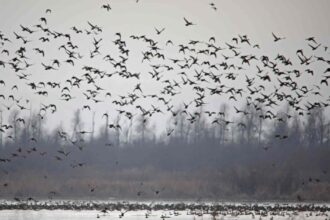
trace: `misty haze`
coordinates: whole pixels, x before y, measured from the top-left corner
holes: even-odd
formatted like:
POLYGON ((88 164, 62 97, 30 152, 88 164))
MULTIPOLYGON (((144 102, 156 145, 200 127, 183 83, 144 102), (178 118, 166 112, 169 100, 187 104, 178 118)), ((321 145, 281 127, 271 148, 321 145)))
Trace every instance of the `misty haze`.
POLYGON ((324 219, 329 219, 330 202, 330 48, 329 1, 319 0, 262 1, 258 0, 171 1, 151 0, 100 1, 84 0, 34 1, 0 0, 0 219, 146 219, 324 219))

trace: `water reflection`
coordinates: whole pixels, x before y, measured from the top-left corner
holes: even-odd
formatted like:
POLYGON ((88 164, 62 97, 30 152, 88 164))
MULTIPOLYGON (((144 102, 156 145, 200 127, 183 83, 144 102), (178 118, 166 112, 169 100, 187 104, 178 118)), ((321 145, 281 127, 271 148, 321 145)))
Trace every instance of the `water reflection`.
POLYGON ((136 220, 147 219, 151 220, 158 219, 170 219, 191 220, 195 219, 212 220, 216 219, 221 220, 248 220, 257 219, 270 220, 268 219, 279 220, 293 219, 296 220, 302 219, 319 220, 324 220, 326 215, 330 214, 329 212, 324 213, 310 212, 302 212, 298 213, 290 212, 283 212, 283 215, 271 215, 261 216, 252 214, 248 215, 240 215, 236 216, 230 215, 218 215, 214 216, 207 214, 200 215, 200 213, 190 213, 186 211, 175 212, 173 211, 154 211, 150 212, 142 210, 140 211, 132 211, 125 213, 123 217, 121 216, 121 212, 117 211, 113 211, 104 214, 99 211, 93 210, 84 211, 58 210, 51 210, 53 211, 45 210, 34 211, 30 210, 0 210, 0 219, 3 220, 80 220, 103 219, 119 219, 136 220))

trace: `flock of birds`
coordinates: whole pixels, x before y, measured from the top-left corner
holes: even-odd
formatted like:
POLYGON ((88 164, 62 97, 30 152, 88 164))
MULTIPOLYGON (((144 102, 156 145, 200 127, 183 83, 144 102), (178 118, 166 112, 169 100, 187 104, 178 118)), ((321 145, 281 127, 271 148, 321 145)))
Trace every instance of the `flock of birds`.
MULTIPOLYGON (((252 42, 247 35, 238 35, 222 45, 216 43, 216 38, 212 37, 207 41, 192 40, 186 44, 174 45, 173 41, 169 40, 163 45, 155 39, 145 36, 130 35, 130 39, 144 43, 147 47, 142 53, 141 62, 149 68, 149 72, 133 72, 129 70, 128 63, 130 51, 125 40, 120 33, 115 33, 115 39, 113 43, 119 51, 117 58, 114 54, 104 52, 102 42, 105 41, 101 36, 103 29, 99 26, 88 21, 87 28, 83 29, 73 26, 68 32, 58 32, 47 25, 47 16, 40 18, 39 23, 28 26, 20 25, 20 29, 13 32, 14 37, 9 37, 0 31, 1 54, 0 67, 5 74, 16 74, 17 81, 8 83, 4 77, 0 81, 0 86, 4 88, 9 95, 0 94, 0 98, 3 102, 1 108, 1 112, 10 111, 16 109, 23 113, 31 110, 29 106, 30 98, 17 97, 16 93, 20 90, 24 92, 29 90, 35 95, 47 98, 50 92, 59 94, 60 100, 69 102, 76 98, 81 98, 84 103, 80 108, 90 112, 97 104, 105 102, 113 104, 119 114, 131 120, 138 115, 143 116, 146 123, 154 115, 170 112, 174 118, 181 114, 185 116, 190 123, 194 123, 201 117, 201 113, 210 118, 213 124, 219 124, 229 125, 236 122, 225 119, 224 112, 206 110, 198 113, 198 108, 202 107, 206 109, 209 104, 206 100, 210 97, 224 97, 233 103, 236 114, 247 115, 251 113, 236 106, 245 103, 259 113, 259 118, 283 121, 293 116, 276 113, 276 108, 286 103, 297 113, 301 116, 308 115, 314 108, 325 107, 329 106, 330 96, 326 94, 330 75, 330 60, 326 58, 328 47, 318 42, 313 36, 306 39, 307 48, 296 50, 296 57, 292 58, 279 54, 274 58, 265 55, 257 56, 260 50, 260 46, 252 42), (119 94, 116 98, 110 88, 98 85, 106 79, 136 81, 131 91, 126 94, 119 94), (66 68, 70 66, 81 73, 72 75, 63 81, 37 81, 29 71, 43 71, 44 76, 49 74, 49 79, 53 78, 51 74, 61 74, 61 67, 66 68), (77 35, 84 35, 92 39, 91 45, 93 49, 87 54, 83 54, 79 51, 80 45, 72 39, 77 35), (178 106, 173 105, 173 100, 181 94, 187 87, 195 97, 191 100, 186 100, 178 106), (85 61, 87 56, 91 61, 100 60, 108 65, 106 70, 102 70, 94 66, 87 65, 77 66, 80 60, 85 61), (153 80, 160 85, 159 91, 148 95, 145 91, 144 79, 153 80), (313 85, 299 84, 299 79, 307 75, 316 78, 321 77, 318 83, 313 85), (49 57, 43 46, 47 44, 58 48, 59 57, 49 57), (173 49, 177 48, 177 58, 164 53, 169 47, 173 49), (32 39, 36 39, 40 46, 31 48, 32 39), (80 97, 75 97, 70 93, 74 90, 80 92, 80 97), (16 51, 12 45, 14 41, 21 44, 16 51), (30 54, 35 54, 37 59, 32 64, 30 54), (325 66, 323 70, 313 70, 315 66, 325 66), (152 105, 142 105, 141 99, 152 105), (238 80, 240 86, 234 86, 238 80), (299 64, 293 64, 297 59, 299 64), (242 52, 247 48, 249 52, 242 52)), ((48 113, 54 114, 58 109, 58 103, 42 103, 39 110, 39 116, 42 120, 48 113)), ((0 132, 4 133, 13 128, 13 124, 2 124, 0 132)), ((123 127, 118 123, 109 123, 109 128, 120 131, 123 127)), ((286 38, 272 34, 274 43, 278 44, 286 38)), ((166 28, 159 29, 155 27, 156 35, 162 35, 166 28)), ((184 26, 196 25, 183 17, 184 26)), ((20 117, 15 123, 25 124, 25 119, 20 117)), ((66 138, 66 132, 59 131, 60 138, 66 138)), ((167 131, 168 137, 175 128, 175 126, 167 131)), ((46 15, 50 14, 52 10, 46 9, 46 15)), ((110 9, 109 5, 103 5, 102 8, 110 9)), ((104 113, 102 117, 109 117, 109 113, 104 113)), ((13 139, 12 135, 7 135, 7 139, 13 139)), ((81 130, 81 134, 90 133, 81 130)), ((241 123, 236 123, 240 126, 246 126, 241 123)))
POLYGON ((261 205, 257 204, 224 204, 218 203, 210 204, 201 202, 199 203, 157 203, 153 202, 149 203, 110 202, 84 201, 28 201, 26 202, 4 202, 0 203, 0 210, 22 209, 23 210, 77 210, 81 211, 92 210, 97 210, 96 218, 110 217, 114 218, 133 217, 157 219, 168 219, 172 218, 177 219, 183 216, 186 217, 191 216, 194 220, 195 218, 218 219, 240 219, 241 216, 245 219, 292 219, 298 219, 302 218, 307 219, 329 219, 329 207, 327 206, 312 204, 303 204, 299 205, 291 204, 265 204, 261 205))
POLYGON ((194 203, 159 203, 155 202, 145 203, 113 202, 85 201, 36 201, 30 200, 23 202, 10 202, 6 201, 0 203, 0 210, 9 210, 13 209, 30 210, 77 210, 81 211, 92 210, 97 210, 96 218, 110 217, 114 218, 133 217, 157 219, 167 219, 172 218, 177 219, 183 216, 192 216, 193 219, 197 218, 216 219, 240 219, 241 216, 245 219, 269 219, 273 220, 278 219, 298 219, 302 218, 307 219, 329 219, 329 207, 324 205, 312 204, 263 204, 235 203, 231 204, 219 203, 206 203, 202 202, 194 203))
MULTIPOLYGON (((65 103, 79 99, 83 111, 99 111, 97 106, 101 103, 110 103, 119 115, 130 121, 142 116, 144 125, 155 115, 169 114, 174 118, 184 115, 187 121, 192 125, 203 116, 207 117, 214 126, 235 126, 246 127, 244 123, 228 119, 225 112, 208 110, 210 97, 222 97, 234 106, 234 113, 240 116, 248 116, 252 110, 257 112, 261 120, 276 120, 280 122, 291 119, 294 115, 277 113, 277 109, 286 104, 294 110, 294 114, 304 117, 314 109, 329 107, 330 97, 327 93, 330 76, 330 61, 327 57, 329 49, 314 37, 307 37, 305 46, 297 50, 293 58, 280 53, 273 57, 262 54, 262 47, 244 34, 235 36, 228 42, 220 42, 214 37, 210 37, 207 41, 191 40, 187 43, 178 45, 172 40, 161 42, 157 40, 159 35, 164 35, 166 28, 154 28, 155 33, 149 35, 132 35, 127 38, 118 32, 114 34, 113 41, 107 42, 102 36, 104 28, 88 20, 85 27, 73 27, 62 33, 49 25, 48 16, 54 12, 48 8, 36 24, 22 25, 11 34, 0 32, 0 61, 1 113, 8 113, 15 109, 24 114, 29 112, 33 104, 29 97, 19 97, 19 92, 30 93, 43 100, 37 114, 42 121, 48 114, 57 114, 58 108, 65 107, 65 103), (103 85, 106 80, 119 81, 126 81, 133 85, 128 92, 115 95, 116 92, 103 85), (132 58, 130 44, 140 44, 144 47, 139 53, 141 57, 136 56, 132 58), (137 72, 130 68, 131 59, 147 68, 147 72, 137 72), (186 89, 194 97, 190 100, 186 99, 177 105, 175 101, 186 89), (148 87, 145 83, 147 79, 159 86, 156 92, 148 93, 148 87), (81 37, 87 40, 91 49, 86 53, 83 48, 86 41, 80 42, 81 37), (44 80, 39 80, 33 72, 42 72, 44 80), (106 45, 111 44, 116 49, 109 53, 106 45), (80 73, 72 74, 62 73, 69 69, 80 73), (308 84, 300 78, 307 78, 307 82, 318 80, 315 84, 308 84), (58 100, 47 99, 50 94, 58 96, 58 100), (50 47, 55 48, 57 55, 46 50, 50 47), (16 81, 6 80, 8 75, 15 76, 16 81), (92 63, 102 63, 102 69, 92 63), (238 106, 243 104, 251 110, 238 106), (176 56, 166 51, 175 51, 176 56), (65 80, 55 80, 64 76, 65 80), (14 45, 19 45, 17 49, 14 45)), ((0 133, 7 134, 6 138, 14 142, 16 138, 11 134, 15 123, 25 126, 25 117, 18 117, 13 123, 1 123, 0 133)), ((62 140, 79 147, 83 140, 72 140, 66 131, 59 130, 58 135, 62 140)), ((120 132, 124 127, 118 120, 107 124, 108 128, 120 132)), ((270 34, 274 47, 287 39, 274 33, 270 34)), ((183 16, 182 27, 192 28, 199 25, 183 16)), ((168 137, 176 130, 177 120, 166 132, 168 137)), ((54 159, 62 160, 69 152, 61 151, 54 159)), ((103 4, 100 9, 110 12, 113 8, 108 4, 103 4)), ((100 116, 109 120, 113 116, 103 111, 100 116)), ((0 157, 0 163, 8 163, 12 159, 0 157)), ((286 139, 287 134, 278 134, 275 138, 286 139)), ((91 132, 82 130, 76 131, 82 136, 91 132)), ((37 143, 37 137, 30 137, 30 142, 37 143)), ((212 9, 217 10, 215 3, 209 3, 212 9)), ((17 157, 21 149, 11 155, 17 157)), ((83 163, 76 163, 74 167, 83 166, 83 163)), ((37 148, 33 147, 28 151, 36 152, 37 148)))

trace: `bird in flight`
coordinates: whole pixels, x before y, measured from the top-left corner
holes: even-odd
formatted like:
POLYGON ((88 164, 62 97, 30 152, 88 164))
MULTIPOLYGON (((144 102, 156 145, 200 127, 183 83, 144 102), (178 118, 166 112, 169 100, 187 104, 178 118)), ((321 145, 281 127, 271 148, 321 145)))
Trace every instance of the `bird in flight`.
POLYGON ((276 36, 272 31, 272 35, 274 38, 274 42, 275 42, 285 39, 285 37, 280 37, 276 36))
POLYGON ((197 25, 189 21, 184 17, 185 18, 183 18, 185 22, 185 26, 186 26, 197 25))
POLYGON ((112 10, 111 9, 111 8, 110 4, 105 4, 101 6, 102 9, 106 9, 108 11, 112 10))
POLYGON ((163 28, 160 30, 156 28, 155 28, 157 35, 159 35, 166 29, 164 28, 163 28))

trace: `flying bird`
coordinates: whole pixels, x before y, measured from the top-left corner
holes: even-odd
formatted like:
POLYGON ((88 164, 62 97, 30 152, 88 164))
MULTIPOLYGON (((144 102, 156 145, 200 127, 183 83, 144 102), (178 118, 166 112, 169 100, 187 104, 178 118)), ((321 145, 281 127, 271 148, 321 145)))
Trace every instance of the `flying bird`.
POLYGON ((162 28, 161 30, 159 30, 156 28, 155 28, 157 36, 158 35, 160 35, 165 29, 166 28, 162 28))
POLYGON ((112 10, 111 9, 111 8, 110 4, 105 4, 101 6, 102 9, 106 9, 108 11, 112 10))
POLYGON ((185 18, 183 18, 185 22, 185 26, 190 26, 195 25, 195 24, 189 21, 184 17, 185 18))
POLYGON ((284 37, 280 37, 276 36, 272 31, 272 35, 274 38, 274 42, 275 42, 285 39, 284 37))

